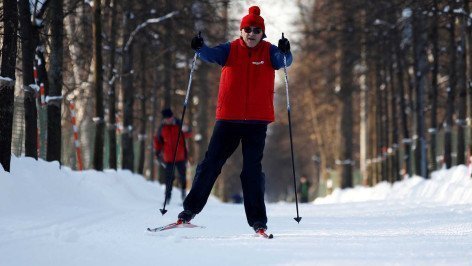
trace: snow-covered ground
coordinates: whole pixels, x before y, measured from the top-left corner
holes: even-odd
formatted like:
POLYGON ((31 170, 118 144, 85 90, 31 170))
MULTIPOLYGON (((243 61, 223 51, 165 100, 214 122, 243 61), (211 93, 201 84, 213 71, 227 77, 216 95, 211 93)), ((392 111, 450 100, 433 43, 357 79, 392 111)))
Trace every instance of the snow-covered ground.
POLYGON ((163 187, 125 171, 107 171, 103 173, 93 171, 75 172, 65 168, 59 169, 58 164, 24 158, 12 158, 11 174, 0 170, 0 265, 50 266, 55 265, 206 265, 472 265, 472 182, 465 167, 436 172, 431 180, 413 178, 394 185, 380 184, 373 188, 359 188, 343 191, 336 191, 330 196, 312 203, 300 205, 301 223, 297 224, 293 219, 296 215, 294 203, 268 204, 269 229, 276 237, 271 240, 255 237, 246 223, 242 205, 221 203, 212 197, 203 212, 194 219, 194 224, 205 225, 205 229, 176 229, 153 234, 145 232, 147 227, 162 225, 175 221, 182 207, 177 192, 168 207, 169 212, 162 217, 158 209, 162 207, 163 187))

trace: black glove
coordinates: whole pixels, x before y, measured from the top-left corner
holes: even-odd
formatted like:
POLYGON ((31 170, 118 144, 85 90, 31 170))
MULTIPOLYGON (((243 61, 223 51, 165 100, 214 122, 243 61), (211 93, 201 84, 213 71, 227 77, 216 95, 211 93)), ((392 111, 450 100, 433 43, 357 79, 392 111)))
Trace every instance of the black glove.
POLYGON ((166 163, 164 163, 162 154, 159 150, 157 153, 156 151, 156 158, 158 162, 158 164, 165 168, 166 168, 167 164, 166 166, 166 163))
POLYGON ((289 52, 290 52, 290 42, 284 37, 283 37, 279 40, 278 44, 278 48, 281 52, 285 54, 289 52))
POLYGON ((191 43, 191 48, 195 51, 197 51, 203 46, 204 42, 203 38, 199 34, 192 38, 191 43))

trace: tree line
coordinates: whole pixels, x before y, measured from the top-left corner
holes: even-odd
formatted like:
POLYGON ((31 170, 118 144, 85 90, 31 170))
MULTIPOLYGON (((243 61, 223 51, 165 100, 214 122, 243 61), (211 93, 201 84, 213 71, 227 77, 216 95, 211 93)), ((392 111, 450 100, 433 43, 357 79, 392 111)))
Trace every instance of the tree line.
POLYGON ((70 121, 66 102, 73 101, 77 108, 77 119, 80 125, 79 133, 81 144, 84 148, 85 165, 101 171, 104 167, 104 154, 108 154, 106 166, 115 169, 120 165, 125 169, 142 172, 142 144, 138 145, 139 169, 134 166, 135 154, 133 139, 138 137, 143 142, 148 129, 148 118, 155 119, 160 108, 177 106, 181 99, 180 91, 192 52, 189 48, 188 41, 195 33, 197 24, 207 24, 207 32, 220 32, 222 15, 213 15, 223 13, 224 3, 210 3, 206 1, 122 1, 118 0, 90 1, 37 0, 33 1, 5 1, 2 5, 2 95, 1 117, 2 123, 1 158, 4 169, 9 170, 11 138, 8 134, 11 130, 14 94, 24 94, 25 118, 25 156, 38 158, 37 128, 39 108, 36 103, 40 84, 44 84, 47 97, 48 123, 47 134, 47 161, 55 160, 68 164, 68 148, 61 147, 62 140, 61 128, 70 121), (121 119, 120 140, 116 137, 117 117, 121 119), (15 90, 15 73, 20 79, 23 85, 15 90), (110 143, 108 151, 104 151, 104 138, 110 143), (122 153, 117 152, 117 142, 121 142, 122 153))
POLYGON ((298 1, 301 12, 299 26, 303 36, 300 43, 301 64, 297 65, 293 80, 302 100, 307 102, 304 129, 311 129, 311 139, 316 143, 314 150, 321 163, 321 180, 326 179, 328 169, 337 168, 341 175, 340 187, 353 187, 353 170, 360 172, 361 180, 356 182, 371 185, 383 181, 394 182, 409 176, 418 175, 428 179, 431 172, 443 167, 449 168, 455 165, 467 164, 471 154, 472 135, 470 126, 472 82, 471 39, 472 20, 469 0, 439 1, 432 0, 418 1, 399 1, 320 1, 312 2, 298 1))

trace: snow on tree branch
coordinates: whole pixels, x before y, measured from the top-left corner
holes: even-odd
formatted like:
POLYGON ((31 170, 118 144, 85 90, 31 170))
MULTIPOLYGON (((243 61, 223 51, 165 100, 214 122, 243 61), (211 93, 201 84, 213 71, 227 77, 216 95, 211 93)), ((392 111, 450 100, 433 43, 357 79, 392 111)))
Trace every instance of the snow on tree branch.
POLYGON ((30 10, 31 14, 39 21, 35 21, 36 24, 41 23, 41 24, 38 25, 42 25, 42 20, 40 19, 39 19, 44 13, 46 8, 49 1, 50 0, 31 0, 29 1, 30 5, 30 10))
POLYGON ((0 89, 2 89, 4 87, 13 87, 15 83, 15 80, 8 77, 4 77, 0 76, 0 89))
POLYGON ((152 24, 158 23, 162 21, 170 18, 178 14, 180 12, 178 11, 174 11, 172 12, 167 14, 167 15, 157 18, 152 18, 147 20, 143 23, 137 26, 135 30, 131 33, 129 38, 123 50, 126 51, 128 51, 129 47, 133 41, 135 36, 139 31, 147 26, 147 25, 152 24))

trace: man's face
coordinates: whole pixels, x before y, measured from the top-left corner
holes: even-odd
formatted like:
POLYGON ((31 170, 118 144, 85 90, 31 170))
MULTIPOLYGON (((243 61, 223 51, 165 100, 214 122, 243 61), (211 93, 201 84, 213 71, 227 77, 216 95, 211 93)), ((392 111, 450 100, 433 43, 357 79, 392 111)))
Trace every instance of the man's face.
POLYGON ((252 48, 256 46, 261 40, 263 35, 261 28, 255 27, 246 27, 242 29, 241 30, 241 36, 248 47, 252 48))

